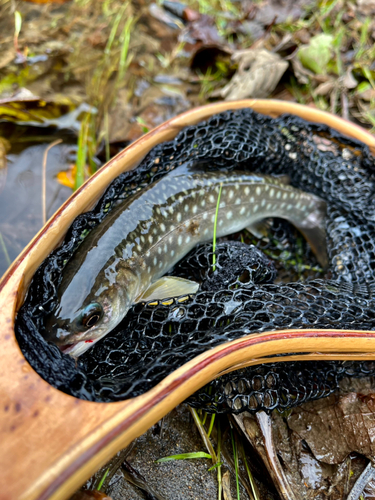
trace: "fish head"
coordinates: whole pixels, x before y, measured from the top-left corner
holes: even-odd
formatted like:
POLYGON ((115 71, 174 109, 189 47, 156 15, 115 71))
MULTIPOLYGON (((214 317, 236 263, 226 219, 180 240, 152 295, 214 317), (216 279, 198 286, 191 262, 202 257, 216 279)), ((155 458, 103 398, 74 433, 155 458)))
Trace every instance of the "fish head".
POLYGON ((64 277, 58 291, 58 304, 54 311, 47 316, 45 322, 45 339, 55 344, 65 353, 75 357, 79 356, 118 325, 133 304, 137 289, 138 282, 136 274, 129 270, 122 270, 115 280, 98 276, 93 286, 83 279, 79 279, 79 273, 72 278, 69 283, 64 282, 64 277))

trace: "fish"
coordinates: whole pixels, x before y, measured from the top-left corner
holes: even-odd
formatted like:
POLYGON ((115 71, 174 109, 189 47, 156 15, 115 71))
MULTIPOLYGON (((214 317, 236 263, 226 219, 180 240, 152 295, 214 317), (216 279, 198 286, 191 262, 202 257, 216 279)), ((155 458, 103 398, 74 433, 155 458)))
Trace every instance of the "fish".
POLYGON ((307 240, 321 265, 325 268, 328 261, 326 248, 325 225, 326 203, 321 198, 290 186, 287 176, 276 177, 237 170, 205 170, 197 166, 181 165, 158 180, 124 200, 109 212, 105 219, 89 233, 65 267, 57 295, 57 306, 46 318, 44 339, 56 344, 65 353, 75 357, 79 356, 118 325, 135 302, 168 298, 196 293, 199 287, 198 283, 171 276, 164 276, 175 264, 198 244, 212 241, 216 224, 216 238, 226 236, 247 228, 255 234, 262 233, 263 223, 273 217, 283 218, 295 226, 307 240))

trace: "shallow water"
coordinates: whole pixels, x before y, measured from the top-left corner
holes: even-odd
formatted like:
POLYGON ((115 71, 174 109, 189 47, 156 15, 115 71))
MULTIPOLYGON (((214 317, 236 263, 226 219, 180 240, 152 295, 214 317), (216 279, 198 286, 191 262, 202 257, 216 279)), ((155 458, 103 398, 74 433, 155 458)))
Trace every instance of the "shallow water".
MULTIPOLYGON (((46 148, 55 138, 46 137, 45 142, 20 149, 12 148, 7 157, 7 164, 4 183, 0 196, 0 277, 6 271, 9 265, 18 255, 40 229, 43 225, 42 192, 42 180, 43 156, 46 148)), ((73 151, 71 145, 63 143, 55 146, 48 153, 46 172, 46 210, 48 219, 71 194, 71 189, 57 182, 56 175, 59 171, 66 169, 73 151)))

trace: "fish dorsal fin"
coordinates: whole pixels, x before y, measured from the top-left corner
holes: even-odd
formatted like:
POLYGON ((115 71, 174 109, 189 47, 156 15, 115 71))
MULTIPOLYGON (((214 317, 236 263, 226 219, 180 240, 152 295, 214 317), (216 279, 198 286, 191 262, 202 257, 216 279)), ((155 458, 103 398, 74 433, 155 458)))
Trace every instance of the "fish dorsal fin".
POLYGON ((152 300, 159 300, 183 295, 187 295, 196 293, 199 287, 199 284, 193 281, 177 277, 169 276, 165 276, 150 285, 148 289, 141 295, 137 298, 135 302, 144 302, 152 300))

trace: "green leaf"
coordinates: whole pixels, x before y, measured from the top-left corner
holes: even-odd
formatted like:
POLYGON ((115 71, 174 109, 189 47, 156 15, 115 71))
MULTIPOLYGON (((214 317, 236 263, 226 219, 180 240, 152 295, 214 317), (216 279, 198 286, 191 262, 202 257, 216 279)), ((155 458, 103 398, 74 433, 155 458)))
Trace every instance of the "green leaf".
POLYGON ((204 458, 211 459, 212 457, 208 453, 202 452, 194 452, 190 453, 187 453, 169 456, 158 459, 156 462, 164 462, 174 460, 194 459, 199 458, 204 458))
POLYGON ((297 54, 303 66, 317 74, 326 74, 328 65, 334 56, 333 47, 334 37, 329 34, 320 34, 311 38, 309 45, 302 45, 299 49, 297 54))
POLYGON ((221 461, 219 462, 218 462, 214 465, 207 470, 210 471, 222 466, 223 464, 223 462, 221 461))

